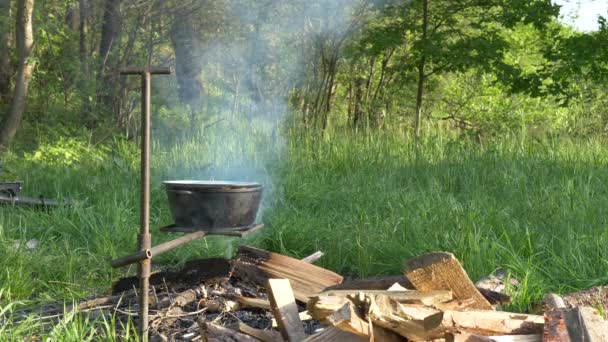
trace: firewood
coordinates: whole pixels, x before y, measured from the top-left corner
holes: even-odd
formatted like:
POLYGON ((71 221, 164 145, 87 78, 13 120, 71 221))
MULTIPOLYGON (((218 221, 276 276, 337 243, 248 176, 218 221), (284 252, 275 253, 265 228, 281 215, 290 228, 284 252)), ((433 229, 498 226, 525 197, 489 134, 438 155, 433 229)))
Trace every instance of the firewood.
POLYGON ((375 324, 371 324, 363 318, 365 314, 361 309, 355 306, 352 302, 348 302, 339 309, 324 319, 321 323, 326 325, 330 325, 359 336, 369 338, 373 336, 374 340, 387 342, 396 341, 402 341, 402 338, 397 334, 375 324))
POLYGON ((294 258, 262 250, 247 246, 241 246, 239 250, 239 255, 234 264, 234 272, 238 277, 251 280, 261 285, 265 284, 269 278, 285 279, 289 279, 296 299, 305 302, 328 287, 341 283, 343 279, 340 275, 330 271, 294 258))
POLYGON ((203 342, 259 342, 258 339, 245 334, 240 333, 232 329, 226 328, 212 323, 199 320, 198 322, 201 335, 203 342))
POLYGON ((345 297, 329 296, 317 296, 312 298, 307 304, 307 310, 311 317, 317 320, 321 321, 323 320, 334 312, 338 310, 345 304, 349 302, 345 297))
MULTIPOLYGON (((319 333, 312 335, 305 340, 305 342, 368 342, 369 338, 362 337, 339 329, 335 327, 328 327, 319 333)), ((380 339, 376 341, 381 341, 380 339)))
POLYGON ((246 307, 251 307, 263 309, 267 310, 271 310, 271 306, 269 301, 264 299, 256 298, 246 297, 239 295, 235 295, 234 298, 236 300, 242 305, 246 307))
POLYGON ((512 335, 535 334, 543 334, 544 318, 542 316, 494 311, 487 310, 453 311, 444 311, 443 323, 442 321, 441 328, 448 331, 466 331, 476 333, 483 335, 512 335))
POLYGON ((490 337, 462 331, 459 331, 447 334, 446 342, 495 342, 490 337))
POLYGON ((263 330, 254 328, 242 322, 238 322, 233 328, 243 333, 254 337, 264 342, 282 342, 283 340, 280 333, 279 333, 274 330, 263 330))
POLYGON ((385 290, 397 283, 401 286, 408 289, 414 289, 412 284, 402 275, 398 275, 396 276, 390 276, 360 279, 349 280, 342 283, 326 288, 325 291, 336 290, 385 290))
POLYGON ((324 256, 324 254, 322 251, 318 251, 306 257, 301 259, 301 261, 312 264, 314 263, 324 256))
MULTIPOLYGON (((311 320, 313 319, 308 312, 309 311, 303 311, 298 313, 299 317, 301 321, 311 320)), ((272 321, 272 327, 278 327, 278 324, 275 318, 273 318, 272 321)))
POLYGON ((530 335, 512 335, 494 336, 490 336, 491 340, 497 342, 542 342, 543 338, 542 335, 538 334, 534 334, 530 335))
POLYGON ((562 298, 554 294, 550 294, 545 297, 546 308, 544 316, 545 322, 543 336, 543 341, 548 342, 570 342, 570 338, 568 332, 564 319, 565 304, 562 298))
POLYGON ((367 317, 372 320, 373 324, 380 326, 393 331, 409 340, 416 341, 424 341, 443 336, 443 332, 432 331, 441 324, 443 316, 443 312, 424 305, 402 304, 389 296, 383 295, 370 295, 365 298, 367 302, 367 317))
POLYGON ((392 286, 387 289, 387 291, 411 291, 411 289, 407 289, 397 282, 392 285, 392 286))
POLYGON ((566 324, 569 336, 572 341, 587 341, 591 342, 608 341, 608 327, 606 322, 598 313, 596 309, 589 307, 580 307, 564 312, 564 320, 566 324))
POLYGON ((446 302, 452 300, 452 291, 434 291, 424 292, 411 290, 401 291, 377 290, 329 290, 318 295, 323 296, 323 295, 330 296, 336 296, 343 297, 360 293, 367 295, 384 295, 389 296, 401 303, 410 304, 416 304, 433 305, 433 304, 446 302))
POLYGON ((288 279, 268 279, 267 288, 273 314, 278 324, 281 334, 286 341, 293 342, 298 342, 304 340, 307 336, 304 331, 303 325, 298 314, 298 308, 288 279))
POLYGON ((404 272, 406 277, 414 286, 418 290, 422 291, 445 290, 452 290, 454 299, 461 300, 465 300, 471 298, 475 301, 470 305, 470 309, 493 310, 492 306, 481 294, 476 288, 459 262, 453 254, 442 252, 428 254, 406 261, 404 265, 404 272))

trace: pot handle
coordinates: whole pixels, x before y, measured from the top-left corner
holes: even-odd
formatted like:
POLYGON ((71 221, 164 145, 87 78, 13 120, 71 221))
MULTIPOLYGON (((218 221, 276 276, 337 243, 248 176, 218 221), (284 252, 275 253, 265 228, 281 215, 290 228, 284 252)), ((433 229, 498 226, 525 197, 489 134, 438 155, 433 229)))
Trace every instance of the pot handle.
POLYGON ((192 195, 193 193, 192 191, 184 190, 178 190, 172 189, 169 191, 182 195, 192 195))

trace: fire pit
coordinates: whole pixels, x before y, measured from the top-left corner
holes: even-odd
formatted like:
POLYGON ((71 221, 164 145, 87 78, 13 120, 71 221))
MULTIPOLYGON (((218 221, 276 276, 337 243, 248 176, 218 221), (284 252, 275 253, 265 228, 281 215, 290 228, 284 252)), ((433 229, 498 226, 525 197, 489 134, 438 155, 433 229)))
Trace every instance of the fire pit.
POLYGON ((259 208, 263 187, 257 183, 238 182, 182 180, 178 181, 163 181, 166 187, 170 208, 176 225, 187 228, 194 228, 205 231, 214 231, 251 226, 254 222, 259 208))

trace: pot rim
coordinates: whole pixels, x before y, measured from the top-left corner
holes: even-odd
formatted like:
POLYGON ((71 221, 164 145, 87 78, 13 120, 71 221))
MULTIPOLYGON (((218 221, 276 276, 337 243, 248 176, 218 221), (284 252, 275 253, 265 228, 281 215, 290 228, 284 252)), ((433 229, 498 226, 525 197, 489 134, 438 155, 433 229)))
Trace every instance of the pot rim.
POLYGON ((260 188, 263 186, 261 184, 254 182, 230 181, 202 180, 170 180, 161 182, 168 188, 175 188, 204 189, 243 189, 260 188))

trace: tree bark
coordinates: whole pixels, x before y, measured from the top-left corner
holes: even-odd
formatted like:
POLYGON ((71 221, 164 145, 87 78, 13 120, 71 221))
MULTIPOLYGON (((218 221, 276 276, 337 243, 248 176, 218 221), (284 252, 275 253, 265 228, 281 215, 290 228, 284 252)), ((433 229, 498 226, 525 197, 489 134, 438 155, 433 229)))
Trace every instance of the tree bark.
POLYGON ((10 143, 14 137, 20 125, 25 108, 29 85, 34 69, 35 64, 30 59, 34 46, 34 41, 32 25, 32 17, 34 4, 34 0, 19 0, 18 3, 16 23, 16 39, 19 62, 12 101, 10 109, 2 125, 0 132, 0 149, 6 148, 10 143))
POLYGON ((416 111, 415 132, 415 136, 417 140, 420 135, 421 114, 422 110, 425 75, 426 53, 425 48, 427 35, 428 19, 428 0, 423 0, 423 12, 422 35, 422 49, 420 59, 418 66, 418 85, 416 101, 416 111))
POLYGON ((89 74, 88 61, 87 41, 88 27, 88 21, 87 0, 79 0, 79 17, 80 21, 79 26, 79 43, 81 70, 85 78, 87 78, 89 74))
MULTIPOLYGON (((106 0, 104 6, 104 12, 101 35, 101 39, 99 45, 99 61, 97 77, 97 102, 102 105, 104 109, 110 108, 112 101, 113 95, 118 87, 115 83, 116 79, 111 73, 106 72, 112 52, 118 44, 118 38, 120 30, 120 11, 119 11, 121 0, 106 0)), ((93 118, 88 124, 89 128, 94 128, 97 124, 96 120, 93 118)))
POLYGON ((10 23, 11 17, 11 13, 10 0, 0 0, 0 108, 2 108, 1 104, 7 103, 10 96, 11 86, 12 68, 10 52, 12 47, 12 32, 10 23))

